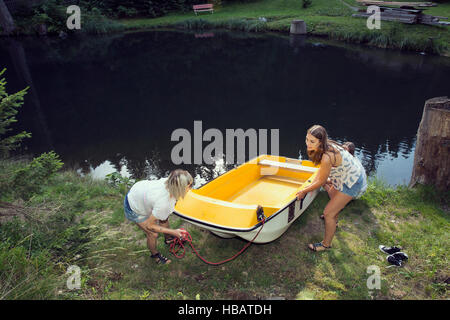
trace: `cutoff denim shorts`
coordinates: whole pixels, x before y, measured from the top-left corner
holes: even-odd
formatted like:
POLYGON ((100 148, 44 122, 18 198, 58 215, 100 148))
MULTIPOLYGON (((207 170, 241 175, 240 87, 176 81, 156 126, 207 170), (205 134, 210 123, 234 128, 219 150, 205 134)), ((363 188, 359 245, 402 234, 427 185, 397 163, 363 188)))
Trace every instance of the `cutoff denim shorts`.
POLYGON ((350 188, 344 183, 342 192, 354 198, 358 198, 362 196, 366 190, 367 188, 367 181, 366 174, 362 173, 355 184, 350 188))
POLYGON ((124 207, 125 217, 129 220, 136 223, 140 223, 143 222, 148 219, 148 216, 143 216, 139 215, 133 211, 129 205, 128 198, 128 194, 127 194, 124 200, 124 207))

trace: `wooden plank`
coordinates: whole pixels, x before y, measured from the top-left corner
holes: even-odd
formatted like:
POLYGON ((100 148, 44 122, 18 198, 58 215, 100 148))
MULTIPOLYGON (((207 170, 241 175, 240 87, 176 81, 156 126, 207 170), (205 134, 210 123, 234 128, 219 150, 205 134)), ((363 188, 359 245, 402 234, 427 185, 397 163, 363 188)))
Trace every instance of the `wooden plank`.
POLYGON ((357 2, 363 5, 369 6, 370 5, 380 5, 401 6, 423 7, 432 7, 437 6, 437 4, 432 2, 409 2, 379 1, 361 0, 357 0, 357 2))
POLYGON ((381 6, 380 9, 380 11, 388 11, 405 12, 415 13, 417 14, 423 12, 423 9, 409 9, 399 8, 387 7, 381 6))
POLYGON ((417 17, 418 15, 406 12, 387 11, 386 11, 380 12, 381 15, 397 16, 402 17, 417 17))
POLYGON ((423 15, 419 17, 419 20, 424 21, 430 22, 433 21, 437 21, 435 22, 439 21, 439 19, 433 16, 429 15, 423 15))
MULTIPOLYGON (((432 17, 440 19, 448 19, 448 17, 436 16, 432 16, 432 17)), ((428 15, 423 15, 426 16, 428 15)))
POLYGON ((391 17, 387 16, 389 17, 384 16, 386 17, 381 17, 381 20, 388 21, 396 22, 400 22, 409 24, 413 24, 417 22, 414 19, 410 18, 405 18, 391 17))
MULTIPOLYGON (((415 23, 416 21, 415 17, 404 17, 385 15, 380 15, 380 19, 386 21, 390 21, 406 23, 411 24, 415 23)), ((362 14, 352 14, 352 17, 362 17, 366 18, 372 15, 368 14, 360 13, 362 14)))
POLYGON ((418 22, 422 24, 431 25, 449 25, 450 23, 448 22, 439 21, 439 19, 448 19, 447 17, 443 17, 428 15, 427 15, 424 14, 419 16, 418 22))
POLYGON ((409 18, 417 20, 418 15, 407 14, 403 14, 388 12, 383 12, 385 13, 381 13, 381 17, 385 16, 388 17, 409 18))
MULTIPOLYGON (((380 17, 390 17, 407 18, 415 19, 419 16, 416 15, 408 14, 401 14, 389 12, 381 12, 380 15, 380 17)), ((371 16, 372 14, 365 13, 361 13, 361 14, 366 16, 367 17, 371 16)))
MULTIPOLYGON (((416 10, 395 8, 387 7, 380 7, 380 12, 396 12, 410 14, 420 14, 424 11, 422 9, 416 10)), ((362 12, 366 12, 366 9, 362 8, 361 8, 357 11, 362 12)))

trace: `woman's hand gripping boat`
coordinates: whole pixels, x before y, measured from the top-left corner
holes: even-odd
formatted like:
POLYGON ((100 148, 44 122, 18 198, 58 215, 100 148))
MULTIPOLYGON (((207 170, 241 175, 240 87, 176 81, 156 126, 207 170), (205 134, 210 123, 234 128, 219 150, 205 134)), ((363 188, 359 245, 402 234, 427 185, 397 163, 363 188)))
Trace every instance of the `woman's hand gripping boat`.
POLYGON ((296 193, 307 186, 315 179, 318 169, 311 161, 292 159, 284 157, 265 155, 261 155, 225 173, 199 188, 190 190, 183 199, 178 200, 174 213, 185 220, 204 229, 209 230, 220 237, 229 238, 237 236, 250 241, 254 238, 262 225, 262 216, 258 206, 262 207, 265 219, 263 228, 253 243, 266 243, 274 240, 281 236, 298 217, 306 210, 318 193, 318 189, 309 193, 301 200, 296 200, 296 193))

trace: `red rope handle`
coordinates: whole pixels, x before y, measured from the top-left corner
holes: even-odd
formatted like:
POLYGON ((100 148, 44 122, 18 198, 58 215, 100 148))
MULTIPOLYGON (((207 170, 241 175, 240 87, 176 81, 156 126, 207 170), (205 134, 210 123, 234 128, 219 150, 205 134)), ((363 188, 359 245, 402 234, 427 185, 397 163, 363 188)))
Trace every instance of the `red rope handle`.
POLYGON ((234 259, 242 253, 252 244, 259 234, 264 227, 265 219, 263 219, 261 227, 253 239, 246 244, 242 249, 230 258, 219 262, 211 262, 202 257, 198 252, 192 243, 192 238, 190 234, 186 231, 186 238, 182 240, 176 238, 170 245, 169 251, 176 257, 180 259, 184 257, 186 249, 183 242, 188 242, 192 249, 195 253, 201 260, 207 264, 217 266, 225 263, 230 261, 234 259), (177 252, 182 248, 182 254, 178 255, 177 252))

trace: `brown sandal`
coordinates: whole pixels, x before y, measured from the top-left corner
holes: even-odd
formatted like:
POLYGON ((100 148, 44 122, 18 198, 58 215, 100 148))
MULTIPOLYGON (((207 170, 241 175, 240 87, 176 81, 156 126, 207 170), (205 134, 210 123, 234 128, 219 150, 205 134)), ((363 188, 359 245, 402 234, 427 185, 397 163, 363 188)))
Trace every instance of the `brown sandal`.
POLYGON ((311 250, 315 252, 321 251, 325 251, 327 249, 329 249, 332 247, 330 246, 328 247, 322 244, 324 243, 320 242, 318 243, 310 244, 309 243, 308 248, 311 250), (322 247, 325 248, 325 250, 317 250, 318 247, 322 247), (310 246, 311 244, 312 246, 312 247, 310 246))
POLYGON ((153 255, 151 255, 151 258, 154 258, 158 265, 159 264, 167 264, 171 263, 171 260, 170 260, 162 255, 159 252, 153 255))

